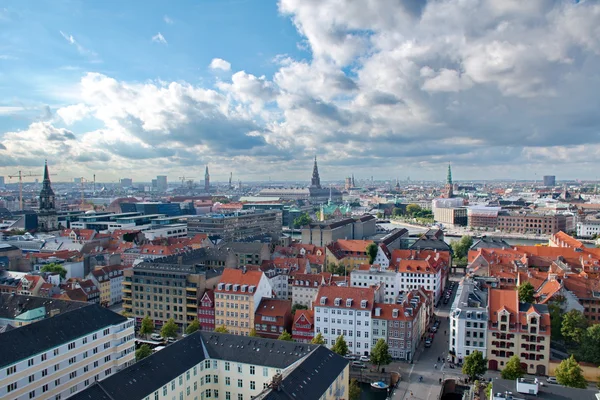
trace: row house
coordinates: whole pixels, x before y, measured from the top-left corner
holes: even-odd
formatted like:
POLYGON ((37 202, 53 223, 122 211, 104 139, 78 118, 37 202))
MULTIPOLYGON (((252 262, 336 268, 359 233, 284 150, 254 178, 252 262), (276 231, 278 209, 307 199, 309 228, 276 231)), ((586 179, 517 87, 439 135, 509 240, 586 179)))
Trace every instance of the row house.
POLYGON ((293 318, 292 332, 292 336, 295 341, 301 343, 309 343, 313 340, 315 328, 314 323, 314 314, 313 310, 297 310, 293 318))
POLYGON ((545 375, 549 372, 550 348, 550 340, 551 328, 549 311, 547 305, 537 304, 519 303, 518 290, 489 289, 489 316, 487 338, 487 349, 488 369, 493 370, 503 369, 511 356, 518 355, 524 368, 528 374, 545 375))
POLYGON ((277 259, 263 261, 259 269, 265 272, 273 288, 275 298, 282 299, 291 300, 292 296, 292 291, 291 286, 293 279, 293 274, 298 273, 311 273, 311 268, 307 259, 303 258, 275 258, 277 259))
POLYGON ((113 266, 102 267, 98 267, 90 272, 86 278, 93 281, 100 291, 100 304, 107 307, 122 302, 122 292, 124 275, 123 274, 123 267, 119 265, 111 265, 113 266))
POLYGON ((263 298, 260 303, 255 313, 254 322, 254 327, 258 336, 266 338, 276 339, 285 331, 291 334, 292 323, 291 304, 289 300, 263 298))
POLYGON ((374 265, 364 264, 351 271, 350 276, 350 285, 353 287, 368 287, 379 284, 384 287, 384 303, 391 304, 395 303, 398 297, 401 285, 400 278, 400 274, 392 270, 387 270, 378 265, 374 265))
POLYGON ((382 300, 382 286, 365 288, 341 286, 321 286, 313 305, 315 320, 315 334, 322 333, 326 346, 332 347, 337 337, 343 335, 347 343, 350 353, 369 355, 371 347, 371 324, 374 305, 382 300))
POLYGON ((266 275, 261 271, 248 270, 244 267, 240 269, 225 268, 215 291, 215 325, 219 327, 223 326, 232 334, 248 336, 252 328, 255 328, 255 314, 263 298, 272 298, 273 289, 266 275))
POLYGON ((488 301, 488 290, 476 281, 472 279, 466 279, 458 287, 451 309, 449 317, 450 321, 449 350, 448 354, 452 357, 453 362, 462 362, 463 359, 475 351, 479 351, 486 355, 487 351, 487 333, 489 312, 488 301))
POLYGON ((205 291, 200 301, 200 304, 198 308, 198 319, 201 330, 206 331, 214 331, 215 327, 215 304, 214 299, 215 295, 213 290, 210 289, 205 291))
POLYGON ((297 273, 292 276, 293 279, 292 284, 292 304, 305 306, 311 309, 313 303, 316 298, 318 291, 321 286, 325 286, 331 283, 331 273, 311 274, 297 273))

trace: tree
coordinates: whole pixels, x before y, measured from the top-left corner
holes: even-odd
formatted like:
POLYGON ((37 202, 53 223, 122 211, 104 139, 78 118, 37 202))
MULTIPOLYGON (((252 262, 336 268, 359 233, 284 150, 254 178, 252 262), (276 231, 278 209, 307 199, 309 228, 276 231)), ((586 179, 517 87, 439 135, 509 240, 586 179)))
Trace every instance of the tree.
POLYGON ((252 328, 248 336, 253 337, 258 337, 259 335, 258 336, 257 332, 255 328, 252 328))
POLYGON ((322 334, 320 332, 311 340, 311 344, 324 345, 325 345, 325 339, 324 339, 322 334))
POLYGON ((587 327, 587 322, 584 316, 580 311, 574 309, 564 314, 561 328, 561 332, 563 337, 575 343, 580 343, 584 335, 585 331, 587 327))
POLYGON ((474 380, 484 375, 487 370, 487 361, 483 355, 480 351, 475 351, 464 358, 462 370, 462 373, 469 376, 470 380, 474 380))
POLYGON ((307 225, 313 222, 308 213, 303 213, 297 217, 293 220, 293 224, 295 228, 299 228, 303 226, 307 225))
POLYGON ((216 328, 215 331, 215 332, 220 333, 229 333, 228 329, 223 325, 221 326, 216 328))
POLYGON ((392 215, 392 216, 397 217, 402 216, 403 214, 403 212, 401 208, 393 208, 392 215))
POLYGON ((502 379, 514 380, 524 376, 526 372, 521 365, 520 359, 518 355, 513 355, 508 361, 505 366, 505 368, 501 371, 501 375, 502 379))
POLYGON ((383 365, 387 365, 387 364, 391 363, 392 359, 391 355, 389 353, 389 347, 387 343, 384 339, 379 339, 374 346, 371 351, 370 359, 373 364, 377 365, 378 369, 383 365))
POLYGON ((59 274, 61 279, 65 279, 66 277, 67 272, 65 268, 62 265, 54 263, 50 263, 45 265, 40 269, 41 272, 52 273, 57 273, 59 274))
POLYGON ((356 379, 351 379, 350 385, 349 388, 349 399, 352 400, 359 400, 361 396, 361 388, 356 379))
POLYGON ((578 388, 587 388, 587 383, 583 375, 582 370, 572 354, 568 359, 563 360, 556 369, 555 374, 556 374, 556 378, 559 384, 569 387, 578 388))
POLYGON ((592 363, 596 364, 600 364, 600 324, 594 324, 586 329, 585 333, 577 352, 578 358, 583 361, 592 363))
POLYGON ((385 215, 381 212, 377 212, 376 215, 377 219, 382 219, 384 216, 385 215))
POLYGON ((187 326, 185 331, 186 335, 192 334, 200 329, 200 325, 198 319, 196 319, 193 321, 187 326))
POLYGON ((554 341, 562 341, 563 337, 561 331, 564 314, 559 304, 553 303, 548 305, 550 315, 551 327, 551 339, 554 341))
POLYGON ((518 291, 519 301, 522 303, 533 303, 534 301, 534 296, 535 290, 533 286, 530 282, 526 282, 520 285, 519 284, 518 291))
POLYGON ((278 337, 278 340, 289 341, 293 341, 292 335, 289 332, 285 331, 278 337))
POLYGON ((149 315, 148 315, 143 318, 141 322, 141 326, 139 331, 140 335, 144 335, 146 337, 154 332, 154 328, 155 328, 153 320, 151 319, 149 315))
POLYGON ((373 264, 378 252, 378 248, 377 244, 373 242, 366 246, 366 253, 368 257, 368 262, 369 264, 373 264))
POLYGON ((411 216, 413 216, 417 213, 423 209, 418 205, 416 204, 408 204, 406 207, 406 213, 411 216))
POLYGON ((291 311, 292 316, 295 315, 296 311, 299 310, 306 310, 309 308, 305 305, 304 305, 296 303, 296 304, 293 305, 291 311))
POLYGON ((162 337, 165 338, 175 338, 177 335, 179 328, 177 324, 175 322, 173 318, 170 318, 162 327, 160 332, 162 337))
POLYGON ((335 342, 331 349, 333 352, 339 355, 344 356, 348 354, 348 346, 345 340, 343 335, 341 335, 337 337, 335 342))
POLYGON ((342 265, 337 265, 334 263, 330 263, 327 268, 329 272, 335 275, 345 275, 346 271, 345 267, 342 265))
POLYGON ((461 239, 452 243, 452 248, 454 253, 454 257, 461 259, 466 259, 468 255, 468 251, 473 244, 473 240, 471 236, 466 235, 461 237, 461 239))
POLYGON ((135 351, 135 355, 136 361, 139 361, 151 355, 152 355, 152 350, 148 344, 143 344, 135 351))

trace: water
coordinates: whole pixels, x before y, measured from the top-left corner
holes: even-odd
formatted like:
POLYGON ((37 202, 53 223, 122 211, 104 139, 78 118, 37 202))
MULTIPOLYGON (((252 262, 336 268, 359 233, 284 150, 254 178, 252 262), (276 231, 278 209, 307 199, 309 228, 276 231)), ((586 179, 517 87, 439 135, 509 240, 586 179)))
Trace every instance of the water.
POLYGON ((363 400, 385 400, 386 398, 386 391, 380 390, 373 390, 370 385, 366 383, 362 383, 361 385, 360 383, 361 391, 361 395, 360 399, 363 400))

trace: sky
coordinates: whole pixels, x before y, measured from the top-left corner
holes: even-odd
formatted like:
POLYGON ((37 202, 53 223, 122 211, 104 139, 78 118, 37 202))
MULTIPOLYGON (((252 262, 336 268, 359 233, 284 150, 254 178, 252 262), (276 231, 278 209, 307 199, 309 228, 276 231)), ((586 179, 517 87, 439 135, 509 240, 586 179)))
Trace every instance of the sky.
POLYGON ((157 175, 201 181, 207 164, 213 181, 227 180, 231 171, 235 180, 310 180, 314 156, 318 156, 322 180, 337 180, 353 174, 358 178, 444 180, 450 163, 456 180, 487 179, 541 179, 541 175, 556 175, 558 179, 600 179, 600 1, 549 0, 413 0, 200 0, 156 1, 4 0, 0 5, 0 175, 14 175, 20 170, 40 174, 46 158, 57 181, 81 177, 109 182, 127 177, 146 182, 157 175))

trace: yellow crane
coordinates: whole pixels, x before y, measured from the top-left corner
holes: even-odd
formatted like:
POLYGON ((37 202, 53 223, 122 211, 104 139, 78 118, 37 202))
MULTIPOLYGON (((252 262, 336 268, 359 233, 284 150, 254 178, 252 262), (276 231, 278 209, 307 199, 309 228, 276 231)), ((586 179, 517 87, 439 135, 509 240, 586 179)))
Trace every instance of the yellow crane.
MULTIPOLYGON (((23 178, 26 177, 40 177, 44 175, 38 175, 30 173, 23 173, 22 171, 18 171, 18 173, 14 175, 8 175, 9 179, 15 178, 19 178, 19 206, 20 210, 23 210, 23 195, 22 191, 23 187, 23 178)), ((56 175, 54 174, 49 174, 52 175, 56 175)))

